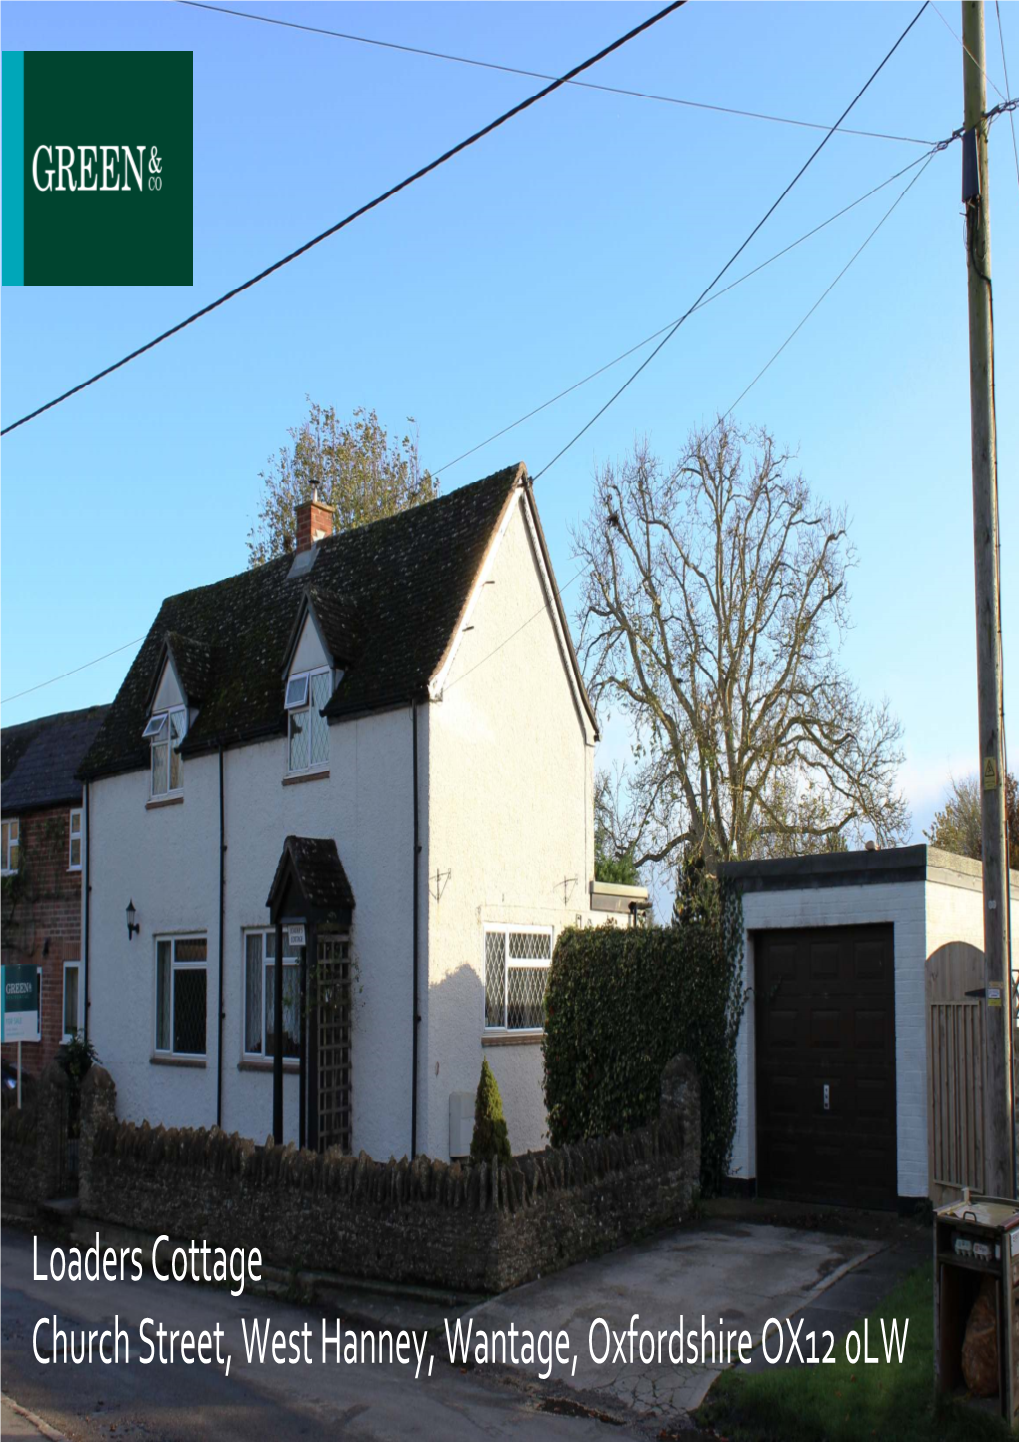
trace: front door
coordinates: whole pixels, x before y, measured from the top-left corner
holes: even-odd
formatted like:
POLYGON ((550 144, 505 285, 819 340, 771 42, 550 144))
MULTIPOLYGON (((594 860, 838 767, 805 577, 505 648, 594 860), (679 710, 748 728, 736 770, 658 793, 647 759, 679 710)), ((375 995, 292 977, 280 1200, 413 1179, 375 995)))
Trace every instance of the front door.
POLYGON ((350 1154, 352 1141, 351 1072, 351 997, 349 943, 348 938, 320 932, 317 938, 315 983, 317 995, 313 1024, 317 1027, 316 1047, 318 1120, 317 1143, 320 1152, 334 1146, 350 1154))

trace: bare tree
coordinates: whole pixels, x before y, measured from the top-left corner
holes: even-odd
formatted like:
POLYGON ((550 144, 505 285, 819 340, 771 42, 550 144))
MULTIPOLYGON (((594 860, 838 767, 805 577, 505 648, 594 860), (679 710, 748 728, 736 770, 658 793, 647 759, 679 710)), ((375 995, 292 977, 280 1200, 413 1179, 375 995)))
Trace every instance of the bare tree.
POLYGON ((690 848, 710 861, 833 849, 873 832, 882 845, 900 840, 909 818, 897 787, 900 729, 886 704, 871 706, 839 665, 839 650, 848 622, 847 571, 855 562, 844 515, 813 502, 806 484, 766 431, 740 433, 720 423, 710 431, 692 434, 677 464, 667 469, 640 444, 624 464, 599 471, 592 513, 573 537, 576 553, 588 566, 579 617, 585 672, 595 703, 616 703, 632 718, 636 760, 624 807, 605 808, 603 818, 616 854, 630 853, 637 864, 663 861, 690 848))

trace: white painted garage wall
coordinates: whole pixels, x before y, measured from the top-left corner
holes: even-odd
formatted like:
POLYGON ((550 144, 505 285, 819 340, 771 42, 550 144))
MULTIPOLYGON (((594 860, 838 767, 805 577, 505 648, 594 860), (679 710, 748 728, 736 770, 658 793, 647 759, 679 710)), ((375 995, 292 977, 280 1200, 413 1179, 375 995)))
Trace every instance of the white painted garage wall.
MULTIPOLYGON (((894 992, 896 1039, 897 1186, 900 1196, 926 1196, 928 1187, 924 992, 925 926, 925 885, 919 881, 781 891, 747 892, 743 899, 745 932, 745 986, 754 986, 753 932, 781 928, 892 924, 894 929, 894 992)), ((756 1177, 754 1006, 752 991, 743 1017, 737 1044, 738 1080, 738 1117, 729 1175, 744 1179, 756 1177)))

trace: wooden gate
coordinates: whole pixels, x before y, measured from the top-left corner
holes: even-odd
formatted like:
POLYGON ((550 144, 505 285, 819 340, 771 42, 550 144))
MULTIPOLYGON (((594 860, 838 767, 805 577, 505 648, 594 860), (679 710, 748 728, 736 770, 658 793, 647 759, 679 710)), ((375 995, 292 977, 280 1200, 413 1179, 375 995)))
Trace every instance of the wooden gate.
POLYGON ((984 956, 981 950, 965 942, 950 942, 932 953, 926 963, 927 1052, 929 1085, 928 1131, 929 1173, 929 1197, 935 1205, 954 1199, 965 1185, 979 1192, 985 1191, 983 1062, 984 1052, 984 1007, 980 994, 984 985, 984 956))

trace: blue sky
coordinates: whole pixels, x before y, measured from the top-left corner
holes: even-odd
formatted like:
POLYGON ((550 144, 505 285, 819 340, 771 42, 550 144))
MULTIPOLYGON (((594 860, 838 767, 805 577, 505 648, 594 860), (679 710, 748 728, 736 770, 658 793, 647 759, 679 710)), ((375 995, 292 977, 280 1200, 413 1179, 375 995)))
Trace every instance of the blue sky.
MULTIPOLYGON (((143 635, 163 596, 243 569, 262 465, 304 414, 306 393, 346 414, 365 404, 398 434, 416 416, 423 462, 436 469, 684 311, 817 145, 818 131, 573 88, 555 95, 299 261, 117 375, 4 439, 0 453, 0 654, 4 698, 143 635)), ((844 661, 868 696, 889 698, 906 731, 904 779, 918 840, 950 778, 977 768, 966 292, 958 146, 951 146, 929 169, 735 414, 798 449, 800 468, 820 498, 848 506, 859 557, 844 661)), ((195 211, 193 289, 3 289, 0 360, 4 425, 114 359, 331 223, 539 87, 536 81, 207 13, 176 4, 3 4, 0 13, 4 49, 182 49, 194 51, 195 211)), ((910 177, 905 177, 692 318, 606 416, 538 483, 538 499, 560 584, 574 574, 567 527, 587 513, 594 464, 623 454, 642 433, 663 456, 734 401, 846 263, 910 177)), ((918 7, 898 4, 690 4, 602 64, 591 78, 608 84, 831 124, 858 90, 918 7)), ((558 74, 654 11, 634 4, 298 4, 255 7, 236 8, 558 74)), ((990 147, 1008 736, 1018 736, 1018 188, 1008 118, 994 124, 990 147)), ((962 123, 962 49, 931 7, 846 123, 934 142, 962 123)), ((737 263, 740 275, 918 156, 917 145, 837 135, 737 263)), ((625 362, 441 476, 446 490, 521 458, 536 473, 629 373, 625 362)), ((112 698, 134 652, 130 650, 3 707, 3 724, 112 698)), ((994 7, 987 7, 988 77, 1005 91, 994 7)), ((1013 88, 1018 78, 1018 5, 1001 9, 1013 88)), ((626 753, 623 728, 610 720, 603 760, 626 753)), ((938 0, 942 16, 959 32, 959 6, 938 0)))

